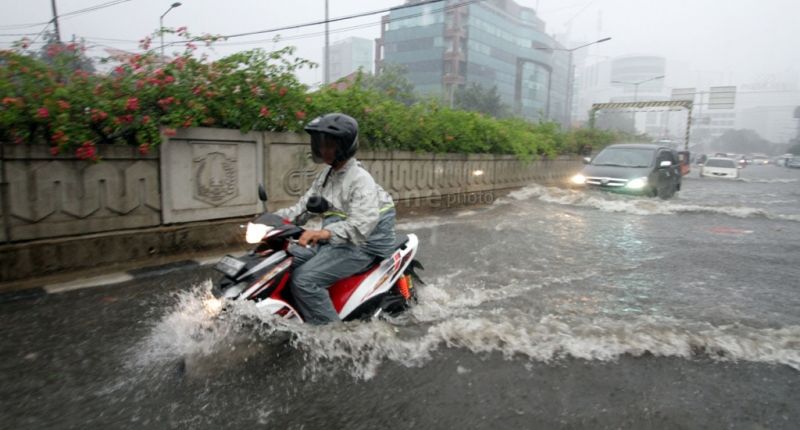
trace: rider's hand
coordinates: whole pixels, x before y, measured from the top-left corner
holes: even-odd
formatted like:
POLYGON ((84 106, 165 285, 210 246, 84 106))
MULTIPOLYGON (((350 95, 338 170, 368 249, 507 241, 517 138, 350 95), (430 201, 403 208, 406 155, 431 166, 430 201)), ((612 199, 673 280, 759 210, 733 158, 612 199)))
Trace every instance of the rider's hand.
POLYGON ((324 230, 305 230, 302 234, 298 240, 298 244, 302 246, 306 246, 310 244, 315 244, 321 241, 326 241, 330 239, 331 235, 330 231, 322 229, 324 230))

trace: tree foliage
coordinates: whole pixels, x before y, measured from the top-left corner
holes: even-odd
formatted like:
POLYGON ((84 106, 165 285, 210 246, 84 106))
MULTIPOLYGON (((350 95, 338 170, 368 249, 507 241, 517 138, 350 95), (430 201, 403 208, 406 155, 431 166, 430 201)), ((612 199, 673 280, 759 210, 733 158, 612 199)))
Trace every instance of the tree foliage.
POLYGON ((495 85, 488 89, 477 83, 471 83, 471 84, 457 90, 454 95, 454 106, 464 110, 482 113, 497 118, 502 118, 508 116, 510 109, 503 103, 495 85))
MULTIPOLYGON (((44 61, 24 44, 11 51, 0 51, 0 140, 17 144, 48 143, 53 155, 72 152, 82 159, 97 160, 96 144, 120 143, 138 147, 145 154, 161 142, 161 135, 174 135, 175 129, 199 126, 230 128, 242 130, 300 131, 310 118, 330 112, 344 112, 359 120, 361 141, 365 148, 432 152, 515 154, 524 160, 579 151, 590 145, 597 149, 620 138, 619 133, 597 130, 575 130, 565 133, 554 122, 531 123, 518 118, 492 118, 501 111, 495 89, 488 90, 489 102, 475 111, 451 109, 435 99, 415 99, 412 87, 400 68, 388 68, 378 77, 360 74, 348 88, 326 87, 312 92, 297 79, 297 69, 316 65, 294 56, 293 47, 271 52, 257 50, 240 52, 216 61, 194 55, 196 42, 214 42, 214 36, 193 37, 184 29, 170 30, 185 39, 184 52, 170 59, 163 59, 150 49, 150 37, 141 41, 143 54, 106 59, 113 66, 109 72, 93 73, 78 66, 84 57, 81 44, 65 45, 47 54, 50 61, 44 61)), ((475 97, 472 107, 481 102, 476 95, 488 92, 476 86, 466 93, 475 97)))
POLYGON ((407 68, 403 65, 387 63, 383 65, 377 74, 373 75, 359 71, 361 87, 365 89, 379 92, 394 100, 409 106, 418 101, 413 83, 407 78, 407 68))
POLYGON ((762 137, 755 131, 747 129, 740 129, 738 130, 728 130, 712 142, 712 147, 732 153, 760 153, 770 152, 771 143, 762 137))

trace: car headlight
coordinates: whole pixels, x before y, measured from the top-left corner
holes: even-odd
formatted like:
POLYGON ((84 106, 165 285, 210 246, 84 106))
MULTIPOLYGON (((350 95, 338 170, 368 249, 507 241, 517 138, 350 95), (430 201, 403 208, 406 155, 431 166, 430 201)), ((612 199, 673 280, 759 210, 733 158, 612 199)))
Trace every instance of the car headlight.
POLYGON ((247 243, 254 244, 259 243, 272 228, 272 227, 263 224, 250 222, 247 226, 246 235, 246 239, 247 243))
POLYGON ((585 184, 586 180, 585 176, 579 173, 575 175, 569 180, 574 184, 580 185, 585 184))
POLYGON ((647 184, 647 178, 645 177, 640 177, 642 178, 637 178, 632 180, 627 183, 626 188, 633 189, 639 189, 644 188, 647 184))

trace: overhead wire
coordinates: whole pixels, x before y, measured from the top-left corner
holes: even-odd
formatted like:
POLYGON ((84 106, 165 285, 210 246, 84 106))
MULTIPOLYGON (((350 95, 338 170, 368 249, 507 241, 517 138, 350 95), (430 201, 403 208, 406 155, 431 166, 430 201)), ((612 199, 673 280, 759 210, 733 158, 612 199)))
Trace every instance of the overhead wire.
MULTIPOLYGON (((436 3, 440 3, 444 0, 431 0, 425 2, 410 4, 340 17, 328 20, 327 23, 336 22, 400 10, 414 7, 418 7, 436 3)), ((232 38, 244 37, 253 35, 271 33, 287 30, 320 25, 327 21, 323 20, 306 23, 228 35, 218 36, 226 40, 232 38)), ((387 22, 393 22, 420 17, 428 13, 446 12, 458 8, 481 2, 486 0, 469 0, 461 3, 445 6, 437 10, 417 13, 393 18, 387 22)), ((330 30, 329 33, 341 33, 382 24, 383 20, 379 21, 360 24, 330 30)), ((319 31, 283 37, 279 37, 279 41, 299 40, 307 38, 320 37, 324 35, 325 31, 319 31)), ((257 44, 274 41, 274 38, 235 42, 215 42, 216 46, 231 46, 257 44)), ((140 41, 86 36, 82 39, 92 42, 105 41, 123 43, 138 44, 140 41)), ((102 7, 108 7, 131 0, 115 0, 92 7, 72 12, 68 14, 83 13, 102 7)), ((205 41, 203 37, 196 37, 182 41, 171 41, 163 45, 167 47, 189 42, 205 41)), ((112 46, 102 45, 111 48, 112 46)), ((157 49, 153 48, 148 51, 157 49)))
POLYGON ((36 23, 17 24, 7 25, 0 25, 0 30, 14 30, 35 27, 46 24, 51 24, 54 19, 69 17, 86 13, 127 2, 132 0, 113 0, 105 3, 98 4, 81 9, 61 14, 50 20, 36 23))
MULTIPOLYGON (((259 34, 263 34, 324 24, 326 21, 322 20, 301 24, 229 35, 220 35, 219 37, 226 40, 232 38, 249 36, 259 34)), ((444 0, 432 0, 425 2, 405 5, 369 12, 345 16, 328 20, 328 23, 389 12, 441 2, 444 0)), ((405 16, 397 17, 388 21, 390 22, 419 17, 429 13, 445 12, 462 7, 485 1, 486 0, 469 0, 464 2, 442 7, 443 8, 430 12, 422 12, 405 16)), ((315 32, 285 37, 281 37, 279 41, 292 40, 314 37, 319 37, 325 34, 325 31, 315 32)), ((383 21, 356 25, 339 29, 330 30, 329 33, 335 33, 349 31, 355 29, 365 28, 376 25, 380 25, 383 21)), ((274 40, 272 38, 243 42, 217 42, 216 44, 220 46, 225 46, 242 45, 267 42, 274 40)), ((185 41, 172 41, 164 44, 165 47, 171 46, 182 43, 204 41, 204 37, 198 37, 185 41)), ((153 48, 150 51, 157 49, 153 48)))

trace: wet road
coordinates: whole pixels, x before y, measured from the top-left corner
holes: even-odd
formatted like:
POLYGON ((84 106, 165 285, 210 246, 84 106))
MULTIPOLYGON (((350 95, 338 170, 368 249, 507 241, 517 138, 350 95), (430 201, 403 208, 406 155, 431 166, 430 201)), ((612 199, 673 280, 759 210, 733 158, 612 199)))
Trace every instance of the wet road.
POLYGON ((685 178, 682 192, 669 201, 532 186, 497 199, 492 205, 400 221, 400 229, 419 234, 427 285, 419 290, 420 305, 396 320, 317 327, 279 327, 240 305, 226 322, 211 322, 201 304, 212 270, 181 271, 153 279, 0 305, 0 421, 4 428, 344 428, 747 428, 797 428, 800 412, 800 171, 771 166, 744 168, 741 181, 685 178))

